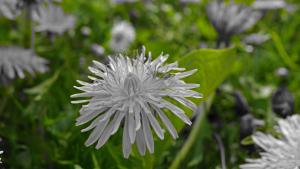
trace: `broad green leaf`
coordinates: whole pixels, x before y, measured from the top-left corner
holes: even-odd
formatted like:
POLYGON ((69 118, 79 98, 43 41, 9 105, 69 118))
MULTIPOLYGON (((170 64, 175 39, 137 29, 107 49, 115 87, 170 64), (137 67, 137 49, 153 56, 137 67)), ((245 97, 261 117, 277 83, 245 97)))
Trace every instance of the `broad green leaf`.
POLYGON ((27 89, 24 91, 28 94, 37 95, 34 99, 34 100, 38 101, 39 99, 40 101, 43 96, 49 89, 57 79, 61 71, 59 70, 49 79, 48 79, 40 84, 32 88, 28 89, 27 89))
POLYGON ((186 82, 200 84, 200 88, 195 89, 203 95, 205 100, 213 92, 214 92, 217 87, 221 85, 221 84, 227 77, 231 72, 235 62, 237 60, 236 51, 234 47, 229 49, 216 50, 214 49, 201 49, 193 51, 180 59, 179 62, 180 67, 183 67, 189 70, 198 69, 198 71, 193 75, 185 79, 186 82))

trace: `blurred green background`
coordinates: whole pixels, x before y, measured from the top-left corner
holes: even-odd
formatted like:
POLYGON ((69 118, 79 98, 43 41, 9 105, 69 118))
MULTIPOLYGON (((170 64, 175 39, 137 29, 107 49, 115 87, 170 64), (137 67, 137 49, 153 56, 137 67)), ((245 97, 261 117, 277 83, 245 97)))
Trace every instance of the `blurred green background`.
MULTIPOLYGON (((85 147, 84 143, 90 133, 80 133, 81 127, 75 127, 75 120, 79 114, 80 105, 71 105, 70 95, 78 92, 73 88, 77 79, 86 80, 89 73, 87 68, 93 60, 105 61, 105 56, 115 54, 109 49, 110 31, 115 22, 119 20, 126 20, 132 23, 136 30, 136 39, 126 54, 131 55, 143 45, 156 57, 162 52, 170 54, 169 62, 179 60, 185 55, 201 47, 214 48, 217 38, 217 34, 209 21, 205 11, 205 6, 209 0, 193 4, 182 4, 173 0, 156 1, 147 5, 141 2, 116 5, 104 0, 63 0, 61 4, 66 13, 72 14, 77 18, 76 27, 72 30, 51 40, 43 33, 36 33, 36 53, 40 56, 49 60, 50 71, 45 74, 39 74, 34 77, 27 76, 26 80, 17 79, 7 86, 0 86, 0 136, 2 140, 0 144, 0 149, 4 151, 2 158, 4 168, 21 169, 70 169, 163 169, 168 168, 172 164, 186 142, 193 127, 185 127, 180 133, 179 139, 173 140, 169 134, 165 134, 165 140, 161 141, 155 136, 155 150, 154 154, 143 157, 138 154, 135 148, 129 159, 124 159, 122 154, 121 131, 111 137, 104 147, 98 150, 93 147, 85 147), (106 49, 104 57, 96 56, 91 52, 90 46, 95 43, 100 44, 106 49), (91 34, 87 37, 81 34, 81 30, 84 26, 91 28, 91 34)), ((219 68, 226 70, 230 64, 231 73, 226 79, 215 96, 205 118, 195 136, 195 141, 185 157, 180 163, 179 168, 200 169, 214 169, 221 168, 220 152, 213 136, 215 132, 219 133, 223 141, 226 152, 226 161, 228 169, 237 169, 239 164, 244 163, 245 158, 257 155, 250 153, 240 145, 241 141, 239 128, 240 120, 235 108, 235 97, 230 93, 231 89, 242 91, 249 104, 251 112, 256 118, 265 120, 266 125, 259 130, 270 131, 276 115, 272 111, 270 104, 271 94, 278 88, 280 79, 274 74, 279 67, 287 67, 290 72, 287 82, 288 89, 296 99, 295 112, 299 112, 300 84, 300 9, 292 14, 281 8, 280 10, 268 11, 255 27, 246 33, 260 32, 269 34, 270 38, 265 44, 256 47, 251 54, 245 51, 239 37, 234 37, 235 51, 235 64, 227 63, 233 60, 223 58, 219 68)), ((26 30, 24 18, 18 17, 14 22, 0 17, 0 44, 26 46, 26 30)), ((291 0, 290 3, 300 5, 298 0, 291 0)), ((183 123, 178 121, 178 129, 182 128, 183 123)), ((207 73, 207 78, 214 76, 207 73)), ((193 79, 200 82, 202 79, 193 79)))

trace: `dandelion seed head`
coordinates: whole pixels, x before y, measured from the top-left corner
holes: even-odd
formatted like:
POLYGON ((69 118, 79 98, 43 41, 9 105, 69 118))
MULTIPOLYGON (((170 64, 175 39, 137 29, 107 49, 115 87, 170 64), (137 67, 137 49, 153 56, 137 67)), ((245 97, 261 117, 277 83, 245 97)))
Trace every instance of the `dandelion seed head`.
POLYGON ((73 103, 87 103, 80 109, 80 116, 77 120, 76 125, 82 125, 91 122, 91 124, 81 131, 86 131, 93 130, 85 144, 89 146, 96 143, 96 148, 102 147, 112 134, 117 132, 120 125, 123 129, 123 153, 125 158, 128 158, 131 151, 131 146, 135 142, 141 155, 145 155, 146 147, 152 154, 154 151, 154 144, 151 127, 160 139, 164 139, 164 131, 161 126, 156 117, 157 115, 173 138, 177 138, 178 135, 174 127, 165 113, 163 109, 167 109, 190 126, 191 122, 183 110, 166 99, 172 99, 193 110, 196 110, 197 106, 187 98, 201 98, 200 93, 191 90, 200 86, 196 84, 185 83, 182 79, 191 75, 197 70, 186 71, 182 68, 179 68, 177 63, 165 64, 168 56, 162 54, 152 61, 150 52, 146 57, 145 49, 135 58, 131 58, 121 55, 114 57, 109 57, 109 63, 107 66, 94 60, 94 65, 88 69, 95 75, 90 77, 92 83, 78 81, 82 86, 74 88, 82 91, 82 93, 72 95, 71 98, 86 97, 91 99, 73 101, 73 103))
POLYGON ((14 79, 17 75, 20 79, 25 77, 25 71, 29 72, 32 76, 36 73, 35 72, 43 73, 47 71, 48 70, 47 65, 46 67, 47 62, 46 60, 37 56, 29 49, 24 49, 19 47, 13 46, 0 46, 0 73, 1 77, 6 77, 10 79, 14 79))
POLYGON ((252 138, 256 145, 257 145, 264 150, 260 153, 261 159, 247 159, 247 164, 241 165, 240 168, 243 169, 297 169, 300 165, 300 115, 294 115, 287 118, 288 119, 283 119, 279 120, 278 124, 275 128, 280 134, 279 138, 273 136, 269 134, 266 134, 259 132, 253 135, 252 138))
POLYGON ((133 26, 129 23, 124 21, 121 21, 114 25, 111 32, 111 37, 110 46, 111 50, 115 51, 116 52, 123 52, 128 49, 130 45, 135 39, 135 30, 133 26))

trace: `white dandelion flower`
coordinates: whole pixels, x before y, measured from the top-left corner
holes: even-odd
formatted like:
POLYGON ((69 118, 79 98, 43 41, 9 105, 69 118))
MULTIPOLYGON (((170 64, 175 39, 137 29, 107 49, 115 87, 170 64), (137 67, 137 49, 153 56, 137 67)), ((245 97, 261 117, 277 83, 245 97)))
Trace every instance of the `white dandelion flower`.
POLYGON ((136 0, 111 0, 111 3, 117 4, 128 3, 133 3, 138 1, 136 0))
POLYGON ((181 3, 200 3, 202 1, 200 0, 180 0, 181 3))
POLYGON ((62 8, 58 6, 54 5, 48 5, 48 7, 40 7, 40 8, 38 12, 34 14, 34 20, 38 22, 38 26, 35 28, 37 32, 42 32, 46 31, 58 34, 62 34, 68 30, 72 29, 75 25, 75 22, 76 20, 74 16, 70 15, 64 13, 62 8))
POLYGON ((121 124, 123 128, 123 153, 125 158, 128 158, 131 151, 131 145, 136 142, 138 150, 141 155, 145 155, 147 147, 150 153, 154 153, 154 144, 151 127, 160 139, 164 139, 164 131, 156 118, 159 117, 166 128, 174 139, 178 137, 176 130, 163 110, 167 109, 190 126, 191 122, 183 110, 168 100, 173 99, 194 111, 198 106, 186 98, 201 98, 200 94, 190 89, 198 88, 199 84, 191 84, 185 83, 182 79, 191 75, 197 70, 182 72, 186 69, 178 67, 177 62, 169 64, 164 64, 168 57, 162 54, 152 61, 150 52, 147 58, 144 48, 142 52, 137 58, 131 58, 120 55, 115 58, 109 57, 109 65, 107 66, 94 60, 94 66, 88 68, 96 77, 89 77, 94 81, 90 83, 79 81, 77 82, 83 86, 75 88, 84 92, 70 96, 73 98, 84 97, 89 97, 92 99, 74 101, 71 103, 88 103, 82 106, 76 125, 82 125, 92 121, 88 127, 82 130, 82 132, 93 130, 86 142, 85 145, 89 146, 95 143, 97 150, 104 145, 111 135, 116 133, 121 124), (177 70, 177 73, 170 73, 177 70))
POLYGON ((97 56, 103 56, 105 52, 105 48, 102 46, 98 44, 92 44, 90 48, 91 48, 92 53, 97 56))
MULTIPOLYGON (((2 158, 0 156, 0 163, 2 163, 2 158)), ((3 153, 3 151, 0 151, 0 155, 4 154, 3 153)))
POLYGON ((0 14, 4 16, 9 19, 14 19, 16 16, 20 14, 20 9, 19 11, 17 7, 18 1, 19 0, 0 0, 0 14))
POLYGON ((285 8, 287 6, 287 2, 286 4, 285 0, 257 0, 253 2, 252 6, 254 9, 261 10, 271 10, 285 8))
POLYGON ((294 115, 287 118, 288 119, 283 119, 279 120, 278 125, 275 127, 280 134, 281 134, 280 138, 274 137, 272 135, 259 132, 253 135, 252 137, 255 143, 265 151, 260 153, 261 159, 247 159, 247 164, 241 165, 240 168, 243 169, 298 169, 300 166, 300 115, 294 115))
POLYGON ((270 39, 270 36, 267 34, 256 33, 248 35, 243 38, 243 42, 246 44, 255 45, 260 45, 264 43, 270 39))
POLYGON ((133 26, 129 23, 125 21, 121 21, 123 22, 119 22, 113 26, 111 33, 111 37, 110 46, 111 50, 115 51, 116 52, 123 52, 128 49, 130 45, 135 39, 135 30, 133 26))
POLYGON ((29 49, 25 49, 20 47, 12 46, 0 46, 0 75, 7 78, 12 79, 16 77, 17 75, 20 79, 25 77, 25 71, 29 72, 33 76, 35 71, 38 72, 43 73, 47 71, 47 65, 46 67, 47 62, 46 60, 37 56, 29 49))
POLYGON ((209 4, 208 4, 206 8, 207 14, 212 24, 218 33, 220 38, 227 39, 231 37, 232 35, 239 34, 245 31, 255 25, 257 21, 261 18, 262 14, 259 12, 254 10, 250 7, 247 7, 240 4, 235 4, 231 3, 227 5, 226 3, 222 2, 213 2, 209 4))

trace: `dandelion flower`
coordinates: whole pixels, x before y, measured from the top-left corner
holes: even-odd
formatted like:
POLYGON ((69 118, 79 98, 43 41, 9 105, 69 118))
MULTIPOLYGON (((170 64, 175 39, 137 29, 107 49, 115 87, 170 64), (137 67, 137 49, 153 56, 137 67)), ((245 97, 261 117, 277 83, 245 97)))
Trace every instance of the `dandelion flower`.
POLYGON ((268 34, 253 33, 255 34, 246 35, 248 36, 244 37, 243 41, 245 44, 254 45, 260 45, 264 43, 271 38, 270 37, 268 34))
POLYGON ((111 0, 111 3, 117 4, 128 3, 133 3, 138 1, 136 0, 111 0))
POLYGON ((15 78, 17 75, 20 79, 25 77, 25 75, 24 71, 28 71, 33 76, 35 71, 38 72, 43 73, 47 71, 46 60, 37 56, 29 49, 24 49, 20 47, 12 46, 0 46, 0 75, 8 78, 11 79, 15 78))
MULTIPOLYGON (((2 163, 2 158, 0 156, 0 163, 2 163)), ((3 153, 3 151, 0 151, 0 155, 4 154, 3 153)))
POLYGON ((88 97, 92 99, 72 101, 72 103, 88 103, 82 106, 76 125, 82 125, 92 121, 88 127, 82 130, 82 132, 93 130, 84 145, 89 146, 95 143, 97 150, 104 145, 111 135, 115 134, 121 125, 123 128, 123 153, 125 158, 128 158, 131 151, 131 145, 135 143, 141 155, 145 155, 146 147, 152 154, 154 151, 154 143, 151 128, 161 140, 164 139, 164 131, 156 118, 159 117, 166 128, 174 139, 178 137, 176 130, 163 110, 167 109, 187 124, 191 126, 191 122, 182 109, 173 104, 169 99, 173 99, 194 111, 198 106, 186 98, 201 98, 200 94, 190 89, 198 88, 199 84, 191 84, 185 83, 182 79, 191 75, 197 70, 182 72, 186 69, 178 67, 177 63, 165 64, 168 56, 162 54, 152 61, 150 52, 146 57, 145 49, 135 58, 124 57, 122 54, 114 58, 110 57, 108 67, 94 60, 94 66, 88 69, 96 76, 89 78, 94 81, 90 83, 79 81, 77 82, 83 86, 75 88, 84 92, 70 96, 73 98, 88 97), (171 72, 177 71, 176 74, 171 72))
POLYGON ((227 5, 226 3, 222 2, 213 2, 209 4, 208 4, 206 8, 207 14, 209 18, 209 19, 219 35, 219 39, 227 44, 231 36, 241 33, 255 25, 257 21, 261 18, 261 13, 254 10, 250 7, 247 7, 240 4, 235 4, 231 3, 227 5))
POLYGON ((119 22, 113 26, 111 34, 112 37, 110 43, 110 49, 116 52, 123 52, 128 49, 128 48, 130 45, 135 39, 135 30, 133 26, 129 23, 124 21, 120 22, 119 22))
POLYGON ((200 0, 180 0, 181 3, 200 3, 202 1, 200 0))
POLYGON ((53 33, 60 34, 60 35, 69 30, 73 28, 75 24, 75 17, 71 15, 68 15, 64 13, 62 8, 58 6, 54 5, 48 5, 48 7, 41 7, 38 13, 37 15, 37 12, 34 16, 34 19, 38 22, 38 26, 36 27, 36 31, 38 32, 42 32, 47 31, 53 33))
POLYGON ((0 14, 4 16, 9 19, 14 19, 20 12, 21 11, 17 9, 17 5, 18 1, 16 0, 0 0, 0 14))
POLYGON ((294 115, 287 118, 288 119, 283 119, 279 120, 278 125, 275 127, 281 135, 279 138, 266 134, 259 132, 253 135, 252 137, 255 143, 265 151, 260 153, 261 157, 260 159, 248 159, 246 164, 240 166, 241 169, 298 169, 300 166, 300 115, 294 115))
POLYGON ((102 45, 96 44, 92 44, 90 48, 91 48, 92 53, 97 56, 99 56, 99 57, 104 55, 105 51, 104 47, 100 46, 102 45))
POLYGON ((253 2, 252 6, 254 9, 261 10, 272 10, 276 9, 285 8, 287 6, 287 2, 286 4, 285 0, 255 0, 257 1, 253 2))

